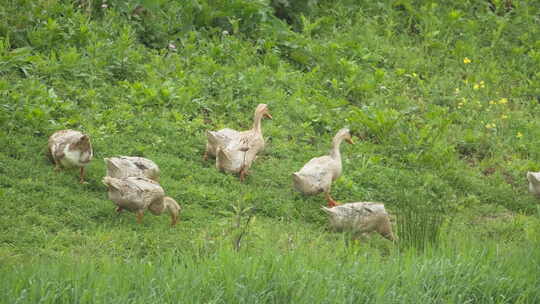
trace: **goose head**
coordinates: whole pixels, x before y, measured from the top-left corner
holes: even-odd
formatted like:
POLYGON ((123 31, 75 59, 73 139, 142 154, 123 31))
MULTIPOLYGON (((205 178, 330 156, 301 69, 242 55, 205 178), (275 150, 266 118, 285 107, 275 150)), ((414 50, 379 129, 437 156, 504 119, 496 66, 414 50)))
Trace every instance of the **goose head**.
POLYGON ((340 139, 344 140, 348 143, 350 144, 354 144, 353 139, 352 141, 352 136, 349 129, 347 128, 343 128, 339 130, 334 138, 336 139, 340 139))
POLYGON ((78 149, 84 151, 90 150, 91 148, 90 138, 88 135, 84 134, 83 134, 75 141, 72 147, 73 148, 78 149))
POLYGON ((267 118, 272 119, 272 117, 269 111, 268 105, 266 104, 259 104, 256 109, 255 112, 256 116, 263 117, 267 118))
POLYGON ((170 213, 171 217, 171 226, 175 226, 178 221, 178 217, 182 209, 181 207, 173 198, 166 196, 163 200, 166 210, 170 213))

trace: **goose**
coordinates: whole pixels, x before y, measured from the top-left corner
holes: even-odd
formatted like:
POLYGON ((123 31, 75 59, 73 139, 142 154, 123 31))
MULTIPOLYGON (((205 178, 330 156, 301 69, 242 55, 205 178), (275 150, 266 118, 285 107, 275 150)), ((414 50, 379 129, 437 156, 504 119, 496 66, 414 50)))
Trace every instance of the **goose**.
POLYGON ((61 130, 54 133, 48 138, 48 150, 50 158, 55 165, 55 171, 59 171, 63 167, 67 168, 76 167, 80 168, 80 183, 84 183, 84 174, 85 176, 84 168, 92 160, 93 152, 89 136, 78 131, 66 129, 68 130, 61 130))
POLYGON ((371 202, 355 202, 353 203, 347 203, 332 207, 321 207, 324 212, 328 214, 330 225, 335 231, 349 231, 355 234, 360 234, 373 232, 377 232, 382 236, 392 241, 396 241, 397 239, 392 232, 392 228, 389 216, 384 207, 384 204, 371 202))
POLYGON ((344 140, 353 145, 352 137, 348 128, 343 128, 337 132, 332 141, 332 148, 330 154, 312 159, 302 167, 299 171, 292 174, 294 186, 295 189, 306 195, 312 195, 324 192, 329 207, 335 206, 338 204, 330 195, 331 185, 334 180, 341 176, 342 170, 342 164, 340 150, 340 143, 344 140))
POLYGON ((166 196, 162 187, 157 182, 145 177, 114 178, 106 175, 101 182, 108 187, 108 196, 118 207, 117 211, 126 210, 136 213, 137 222, 141 224, 145 209, 147 209, 155 215, 159 215, 166 211, 170 213, 171 217, 171 227, 177 223, 179 214, 181 210, 180 205, 175 200, 170 197, 166 196))
POLYGON ((104 158, 107 168, 107 176, 117 178, 121 178, 137 176, 141 176, 146 177, 159 183, 160 172, 159 167, 151 160, 145 158, 139 157, 119 156, 117 157, 104 158))
POLYGON ((536 196, 540 198, 540 172, 527 172, 527 177, 529 184, 529 192, 536 196))
POLYGON ((267 104, 259 104, 255 110, 252 129, 244 131, 238 131, 226 128, 218 131, 208 131, 207 134, 208 139, 204 159, 208 159, 208 156, 216 156, 216 168, 221 171, 240 175, 240 180, 243 181, 248 173, 248 171, 256 157, 257 153, 264 149, 265 143, 262 132, 261 121, 264 117, 272 119, 267 104))

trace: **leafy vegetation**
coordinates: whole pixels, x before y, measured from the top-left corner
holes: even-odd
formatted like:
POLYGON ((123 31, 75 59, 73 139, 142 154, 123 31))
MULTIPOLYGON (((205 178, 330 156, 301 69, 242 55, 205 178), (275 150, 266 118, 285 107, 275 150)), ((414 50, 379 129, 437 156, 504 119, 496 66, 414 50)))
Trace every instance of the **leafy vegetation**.
POLYGON ((531 303, 539 300, 540 214, 537 201, 527 193, 525 172, 540 170, 540 104, 540 2, 532 0, 454 1, 450 2, 409 0, 379 1, 201 0, 171 1, 14 0, 0 6, 0 198, 2 202, 0 248, 1 302, 167 302, 343 302, 444 302, 531 303), (290 174, 311 158, 327 152, 334 132, 346 125, 354 132, 356 145, 342 145, 344 175, 333 184, 332 196, 343 202, 382 201, 394 216, 399 243, 395 245, 378 237, 355 239, 328 231, 321 196, 305 197, 292 190, 290 174), (117 215, 100 181, 106 170, 102 158, 114 155, 136 155, 151 158, 161 167, 163 188, 183 206, 182 222, 172 230, 164 217, 147 216, 139 226, 131 213, 117 215), (262 124, 268 147, 255 163, 245 184, 214 169, 213 163, 202 161, 206 130, 223 128, 248 129, 257 103, 267 103, 274 118, 262 124), (88 185, 77 184, 77 173, 67 170, 57 173, 44 155, 47 139, 54 131, 69 127, 90 134, 96 157, 87 170, 88 185))

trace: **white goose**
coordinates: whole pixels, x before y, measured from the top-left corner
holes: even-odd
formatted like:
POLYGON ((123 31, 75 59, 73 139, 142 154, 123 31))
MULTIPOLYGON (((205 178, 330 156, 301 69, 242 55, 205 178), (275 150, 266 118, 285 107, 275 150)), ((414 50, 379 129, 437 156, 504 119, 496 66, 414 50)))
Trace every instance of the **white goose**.
POLYGON ((118 207, 117 211, 124 209, 136 213, 138 223, 142 223, 143 214, 146 209, 150 210, 155 215, 159 215, 166 211, 170 212, 171 218, 171 225, 174 226, 177 222, 181 208, 175 200, 169 197, 165 196, 164 191, 158 183, 150 179, 143 177, 130 177, 118 179, 109 176, 105 176, 102 181, 108 188, 108 196, 118 207))
POLYGON ((160 172, 159 167, 152 161, 146 158, 138 157, 118 156, 120 157, 103 158, 107 166, 107 176, 115 178, 124 178, 129 177, 142 176, 153 180, 159 182, 160 172))
POLYGON ((297 190, 307 195, 313 195, 324 191, 329 207, 336 206, 337 202, 330 196, 331 184, 335 180, 342 174, 342 164, 340 150, 340 144, 345 139, 348 143, 353 144, 352 138, 349 129, 343 128, 337 132, 332 141, 332 149, 329 155, 314 158, 304 165, 299 171, 292 174, 294 186, 297 190))
POLYGON ((388 213, 386 211, 383 203, 363 202, 357 202, 353 203, 348 203, 329 208, 325 207, 321 209, 328 214, 331 227, 337 231, 349 231, 355 234, 360 234, 373 232, 377 232, 382 236, 392 241, 396 241, 397 240, 392 231, 392 228, 388 213))
POLYGON ((248 170, 255 159, 258 152, 264 149, 265 143, 262 132, 261 121, 264 116, 272 120, 267 104, 259 104, 256 109, 254 115, 253 126, 250 130, 242 131, 238 131, 226 128, 218 131, 207 131, 208 140, 204 157, 205 161, 209 156, 216 156, 216 167, 221 171, 240 174, 241 181, 243 181, 248 172, 248 170))
POLYGON ((529 184, 529 192, 540 198, 540 172, 527 172, 527 177, 529 184))

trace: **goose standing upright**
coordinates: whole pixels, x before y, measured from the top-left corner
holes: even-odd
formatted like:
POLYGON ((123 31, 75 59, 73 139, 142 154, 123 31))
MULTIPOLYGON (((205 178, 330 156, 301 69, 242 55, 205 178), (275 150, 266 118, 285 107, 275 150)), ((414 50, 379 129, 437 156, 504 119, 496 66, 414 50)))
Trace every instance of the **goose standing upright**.
POLYGON ((340 143, 344 140, 353 145, 352 137, 348 128, 343 128, 337 132, 332 141, 332 148, 330 154, 312 159, 302 167, 299 171, 292 174, 294 186, 297 190, 307 195, 312 195, 324 192, 329 208, 339 204, 330 196, 331 184, 335 180, 342 174, 342 164, 340 150, 340 143))
POLYGON ((255 110, 252 129, 244 131, 238 131, 226 128, 218 131, 207 131, 208 140, 204 157, 205 161, 209 156, 216 156, 216 167, 221 171, 232 173, 236 173, 240 175, 240 180, 243 181, 248 173, 248 170, 255 159, 258 152, 264 149, 265 143, 262 132, 261 121, 264 117, 272 119, 267 104, 259 104, 255 110))

